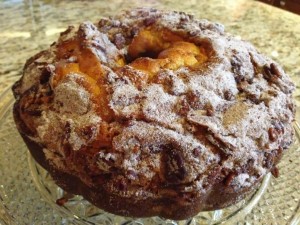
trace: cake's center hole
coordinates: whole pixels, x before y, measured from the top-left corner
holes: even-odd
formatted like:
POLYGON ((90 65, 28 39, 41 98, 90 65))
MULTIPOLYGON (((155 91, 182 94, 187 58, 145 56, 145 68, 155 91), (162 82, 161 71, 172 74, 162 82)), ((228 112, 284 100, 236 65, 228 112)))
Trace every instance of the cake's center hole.
MULTIPOLYGON (((154 27, 147 27, 139 32, 133 39, 129 46, 127 55, 130 60, 126 65, 142 72, 137 79, 136 73, 131 73, 126 70, 124 58, 115 59, 115 68, 111 68, 121 76, 127 76, 139 88, 139 83, 143 83, 151 82, 158 72, 164 69, 175 70, 181 67, 198 68, 196 67, 207 61, 208 58, 206 50, 203 46, 199 46, 190 41, 167 29, 163 28, 158 29, 154 27)), ((75 39, 71 39, 60 43, 57 47, 56 55, 58 62, 55 66, 55 75, 52 82, 54 88, 68 76, 76 73, 80 78, 76 79, 77 83, 85 88, 91 95, 99 113, 104 121, 111 121, 113 113, 108 104, 108 93, 105 87, 106 77, 99 57, 90 49, 82 47, 82 37, 79 36, 75 39)))
POLYGON ((131 43, 128 48, 128 57, 132 61, 128 64, 135 68, 143 71, 153 76, 156 73, 161 69, 169 69, 173 70, 177 69, 182 66, 195 67, 205 62, 208 58, 204 48, 193 43, 185 40, 178 35, 166 29, 158 30, 150 27, 143 30, 139 32, 137 36, 134 37, 131 43))

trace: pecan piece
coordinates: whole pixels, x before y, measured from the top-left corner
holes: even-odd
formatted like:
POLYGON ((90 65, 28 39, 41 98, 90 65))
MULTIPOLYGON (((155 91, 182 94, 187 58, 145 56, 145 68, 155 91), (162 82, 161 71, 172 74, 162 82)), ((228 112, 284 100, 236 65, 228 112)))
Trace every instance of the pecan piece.
POLYGON ((273 167, 271 170, 271 174, 276 178, 280 177, 279 176, 279 171, 277 167, 273 167))
POLYGON ((195 148, 194 148, 192 152, 194 157, 199 157, 201 153, 201 147, 197 147, 195 148))
POLYGON ((258 99, 256 95, 252 94, 248 94, 247 96, 247 100, 248 99, 254 103, 254 104, 258 104, 262 101, 259 99, 258 99))
POLYGON ((124 47, 125 45, 126 40, 125 39, 123 35, 119 33, 117 33, 114 38, 114 42, 117 48, 120 49, 124 47))
POLYGON ((208 103, 205 107, 206 111, 206 115, 209 116, 214 116, 215 114, 215 112, 213 106, 209 104, 208 103))
POLYGON ((179 149, 175 149, 171 146, 167 146, 162 158, 164 165, 164 176, 166 180, 170 183, 181 183, 185 178, 187 174, 184 163, 184 159, 179 151, 179 149))
POLYGON ((236 176, 236 174, 232 172, 230 172, 225 179, 224 183, 225 181, 225 186, 228 186, 226 187, 230 186, 230 185, 236 176))
POLYGON ((266 65, 264 65, 263 68, 263 77, 268 81, 270 81, 272 77, 272 74, 270 68, 266 65))
POLYGON ((270 82, 274 82, 274 79, 281 78, 281 74, 279 70, 275 64, 273 63, 271 63, 270 66, 266 65, 263 66, 263 76, 266 80, 270 82))
POLYGON ((57 199, 56 202, 57 205, 62 206, 69 201, 68 200, 68 199, 64 197, 57 199))
POLYGON ((56 200, 56 204, 60 206, 62 206, 69 201, 69 199, 73 198, 74 196, 75 195, 66 193, 64 196, 56 200))
POLYGON ((269 128, 268 132, 269 138, 271 142, 275 142, 278 138, 279 133, 278 132, 275 128, 271 127, 272 128, 269 128))
POLYGON ((232 92, 230 90, 226 90, 224 93, 224 98, 229 101, 232 100, 233 100, 234 96, 232 92))
POLYGON ((270 69, 271 73, 277 77, 281 78, 282 77, 281 73, 278 68, 274 63, 271 63, 270 65, 270 69))

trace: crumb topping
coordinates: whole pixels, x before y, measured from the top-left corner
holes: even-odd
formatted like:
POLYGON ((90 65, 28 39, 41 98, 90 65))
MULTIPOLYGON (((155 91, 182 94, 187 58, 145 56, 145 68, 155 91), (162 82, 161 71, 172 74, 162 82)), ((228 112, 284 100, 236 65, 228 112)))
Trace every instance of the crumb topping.
POLYGON ((55 166, 70 174, 75 174, 89 186, 101 185, 96 177, 103 176, 106 182, 101 184, 119 195, 133 196, 166 195, 158 190, 167 187, 177 189, 184 193, 193 192, 200 194, 208 191, 213 183, 222 180, 235 189, 250 186, 267 173, 275 162, 271 156, 277 152, 286 149, 292 142, 293 131, 291 123, 293 121, 295 108, 291 96, 295 86, 277 63, 257 52, 251 44, 226 34, 222 25, 204 20, 199 20, 188 14, 175 12, 164 12, 142 8, 126 12, 112 18, 100 20, 98 24, 84 22, 78 28, 70 27, 62 33, 57 43, 27 61, 22 79, 16 90, 21 109, 21 117, 30 132, 30 137, 42 144, 47 159, 55 166))

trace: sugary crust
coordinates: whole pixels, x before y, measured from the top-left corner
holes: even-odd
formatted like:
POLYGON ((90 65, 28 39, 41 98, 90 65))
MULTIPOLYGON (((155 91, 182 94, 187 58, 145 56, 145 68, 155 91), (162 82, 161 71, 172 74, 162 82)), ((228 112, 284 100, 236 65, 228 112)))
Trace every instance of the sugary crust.
POLYGON ((82 23, 79 28, 69 27, 48 50, 43 51, 27 61, 22 78, 12 87, 16 98, 14 114, 18 129, 36 160, 47 169, 59 185, 71 193, 80 194, 97 206, 110 212, 126 216, 143 217, 157 215, 174 219, 183 219, 195 215, 200 211, 221 208, 232 204, 241 199, 258 185, 266 173, 273 170, 282 154, 292 142, 293 134, 292 124, 295 108, 291 96, 295 86, 277 63, 257 52, 251 44, 224 33, 224 27, 180 12, 166 12, 143 8, 125 12, 113 18, 103 19, 96 25, 89 22, 82 23))
POLYGON ((164 218, 171 218, 176 220, 180 220, 188 218, 196 214, 201 211, 213 210, 223 208, 233 204, 243 199, 248 194, 255 190, 259 184, 260 180, 255 183, 251 187, 245 188, 232 192, 226 183, 222 181, 215 182, 214 187, 211 192, 204 195, 183 194, 179 197, 171 190, 165 192, 165 196, 162 198, 140 197, 126 197, 113 194, 100 186, 94 187, 89 187, 77 177, 63 172, 49 164, 42 152, 42 147, 25 136, 22 136, 26 144, 32 155, 38 163, 48 170, 57 184, 66 191, 77 195, 81 195, 96 206, 102 209, 115 214, 130 217, 143 217, 160 216, 164 218))

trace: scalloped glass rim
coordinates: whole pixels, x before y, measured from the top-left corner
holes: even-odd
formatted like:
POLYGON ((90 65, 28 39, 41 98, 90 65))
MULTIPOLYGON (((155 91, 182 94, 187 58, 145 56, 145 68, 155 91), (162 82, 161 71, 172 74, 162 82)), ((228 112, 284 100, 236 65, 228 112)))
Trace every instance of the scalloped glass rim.
MULTIPOLYGON (((116 222, 124 224, 154 224, 158 223, 163 224, 177 224, 181 225, 186 224, 198 224, 204 222, 203 220, 207 220, 207 224, 231 224, 246 216, 252 210, 266 190, 270 180, 271 175, 269 174, 265 176, 265 177, 260 187, 250 196, 236 205, 220 210, 199 213, 196 217, 185 221, 177 221, 165 220, 158 217, 146 218, 140 219, 126 218, 107 213, 103 211, 98 210, 103 214, 110 218, 108 223, 117 224, 116 222), (233 210, 225 216, 223 210, 233 210)), ((56 199, 64 194, 62 190, 55 185, 54 182, 47 178, 47 183, 45 179, 47 172, 36 163, 27 150, 27 158, 30 170, 34 184, 38 191, 52 208, 63 218, 71 219, 73 223, 80 224, 96 224, 88 217, 80 215, 67 205, 61 207, 56 204, 56 199), (55 187, 56 190, 49 189, 50 186, 55 187), (54 191, 57 196, 52 196, 54 191)), ((1 121, 11 114, 11 110, 14 100, 11 92, 11 88, 6 89, 0 97, 0 126, 2 125, 1 121)), ((0 181, 0 224, 13 224, 18 218, 13 217, 4 201, 5 192, 1 188, 3 186, 0 181)), ((300 210, 298 207, 298 210, 289 224, 295 225, 300 223, 300 210)), ((300 128, 299 123, 295 122, 296 139, 300 140, 300 128)), ((72 201, 72 205, 77 204, 76 201, 80 202, 85 201, 79 196, 75 196, 72 201)), ((89 207, 95 207, 87 203, 89 207)))
MULTIPOLYGON (((49 180, 45 182, 45 177, 47 180, 48 173, 38 164, 34 160, 30 153, 28 153, 28 159, 30 168, 35 184, 37 188, 46 200, 55 208, 62 213, 68 217, 73 217, 77 220, 83 222, 88 222, 85 224, 95 224, 86 216, 80 216, 79 213, 74 212, 71 207, 66 204, 63 206, 58 206, 56 203, 56 199, 64 196, 64 191, 58 187, 56 191, 59 193, 55 198, 55 193, 51 193, 56 190, 52 190, 55 185, 53 181, 49 184, 49 180)), ((236 217, 240 218, 245 215, 248 214, 257 203, 265 191, 268 185, 270 180, 271 174, 267 174, 259 188, 251 195, 247 198, 245 202, 241 201, 234 206, 238 206, 238 208, 233 210, 230 214, 222 218, 223 210, 217 210, 209 212, 203 212, 198 214, 198 215, 210 213, 212 220, 209 224, 221 224, 235 221, 236 217)), ((84 199, 80 196, 75 196, 70 200, 74 202, 79 202, 84 199)), ((141 221, 146 224, 144 220, 147 220, 150 224, 152 221, 148 221, 150 219, 145 219, 127 218, 128 220, 141 221)), ((114 216, 117 221, 121 221, 123 217, 106 213, 110 216, 114 216)), ((186 225, 192 219, 185 221, 180 222, 186 225)), ((166 224, 171 222, 171 220, 163 220, 159 222, 167 221, 166 224)), ((153 222, 158 219, 152 217, 153 222)), ((89 204, 87 207, 95 207, 89 204)), ((103 212, 102 209, 98 211, 103 212)), ((206 215, 202 215, 205 217, 206 215)))

